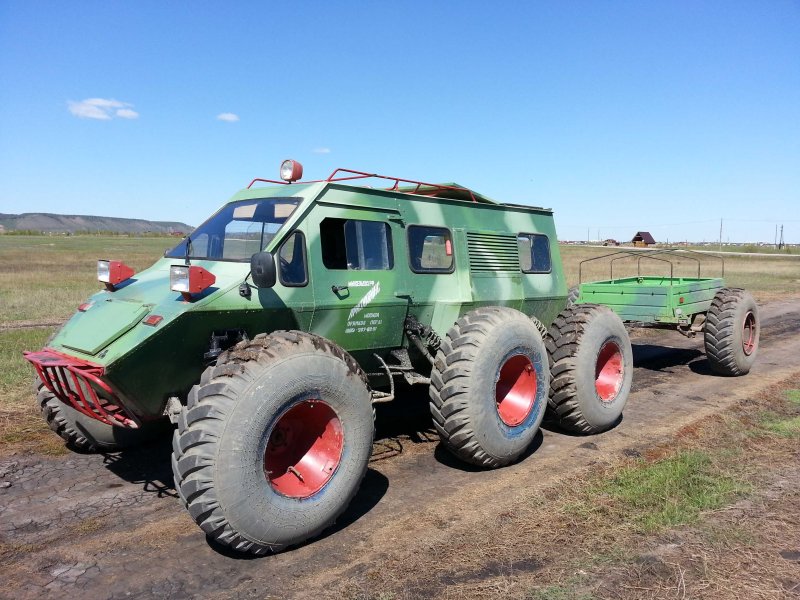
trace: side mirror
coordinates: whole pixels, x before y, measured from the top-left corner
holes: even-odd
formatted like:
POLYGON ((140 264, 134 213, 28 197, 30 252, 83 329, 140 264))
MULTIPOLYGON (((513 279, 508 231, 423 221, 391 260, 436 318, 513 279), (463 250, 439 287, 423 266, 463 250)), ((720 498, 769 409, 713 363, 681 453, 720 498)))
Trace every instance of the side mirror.
POLYGON ((276 282, 276 267, 274 258, 270 252, 259 252, 252 255, 250 261, 251 271, 251 275, 253 282, 257 288, 272 288, 276 282))

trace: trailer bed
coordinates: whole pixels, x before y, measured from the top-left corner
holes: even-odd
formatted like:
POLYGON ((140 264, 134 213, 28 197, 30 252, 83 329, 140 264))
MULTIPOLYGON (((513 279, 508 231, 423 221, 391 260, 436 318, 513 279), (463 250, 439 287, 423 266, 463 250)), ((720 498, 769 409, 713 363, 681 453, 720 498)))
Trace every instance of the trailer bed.
POLYGON ((693 315, 706 312, 718 290, 724 287, 724 280, 720 278, 703 278, 648 276, 640 276, 581 283, 577 303, 594 303, 608 306, 626 322, 677 324, 685 325, 690 323, 693 315))

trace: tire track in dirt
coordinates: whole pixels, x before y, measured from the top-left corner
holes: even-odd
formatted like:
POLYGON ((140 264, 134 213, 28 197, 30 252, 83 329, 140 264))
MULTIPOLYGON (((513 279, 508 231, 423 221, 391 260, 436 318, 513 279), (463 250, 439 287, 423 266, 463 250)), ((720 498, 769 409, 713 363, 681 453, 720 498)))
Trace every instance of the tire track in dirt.
POLYGON ((64 324, 68 319, 59 319, 61 320, 37 321, 16 321, 0 323, 0 332, 29 328, 35 328, 58 327, 64 324))
MULTIPOLYGON (((65 457, 13 456, 0 461, 0 480, 12 485, 0 490, 0 564, 6 576, 0 598, 55 597, 78 591, 92 598, 143 597, 322 597, 334 594, 336 580, 364 574, 383 565, 396 566, 418 549, 447 539, 458 527, 484 527, 504 511, 518 486, 537 487, 596 462, 603 462, 623 452, 633 454, 672 436, 679 427, 731 404, 800 367, 800 309, 797 302, 783 302, 762 306, 762 348, 754 370, 746 378, 722 378, 709 374, 702 350, 702 338, 686 339, 674 333, 633 335, 635 361, 634 390, 621 425, 606 434, 584 438, 545 429, 522 462, 496 471, 482 471, 461 465, 427 435, 389 437, 378 441, 368 475, 354 503, 334 529, 312 543, 278 555, 253 559, 210 546, 176 499, 171 478, 167 440, 134 451, 112 455, 72 455, 65 457)), ((390 416, 384 430, 394 434, 398 426, 390 416)))

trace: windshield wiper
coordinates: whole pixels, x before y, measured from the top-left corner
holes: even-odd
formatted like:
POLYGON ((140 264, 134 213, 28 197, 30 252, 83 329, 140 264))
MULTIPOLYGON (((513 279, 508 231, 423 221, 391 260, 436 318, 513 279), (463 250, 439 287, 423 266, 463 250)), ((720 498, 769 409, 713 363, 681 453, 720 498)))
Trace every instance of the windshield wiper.
POLYGON ((191 237, 187 234, 186 240, 185 263, 188 267, 191 263, 190 262, 190 257, 192 250, 192 246, 191 237))

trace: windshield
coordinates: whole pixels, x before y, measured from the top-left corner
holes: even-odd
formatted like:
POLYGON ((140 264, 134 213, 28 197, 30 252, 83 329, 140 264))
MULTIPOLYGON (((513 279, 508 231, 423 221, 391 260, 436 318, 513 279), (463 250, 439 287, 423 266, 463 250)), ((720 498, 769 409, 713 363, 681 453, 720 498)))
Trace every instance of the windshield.
POLYGON ((165 253, 165 257, 176 258, 209 259, 215 260, 248 261, 253 254, 262 251, 279 230, 303 198, 294 197, 235 201, 228 204, 201 225, 175 247, 165 253))

